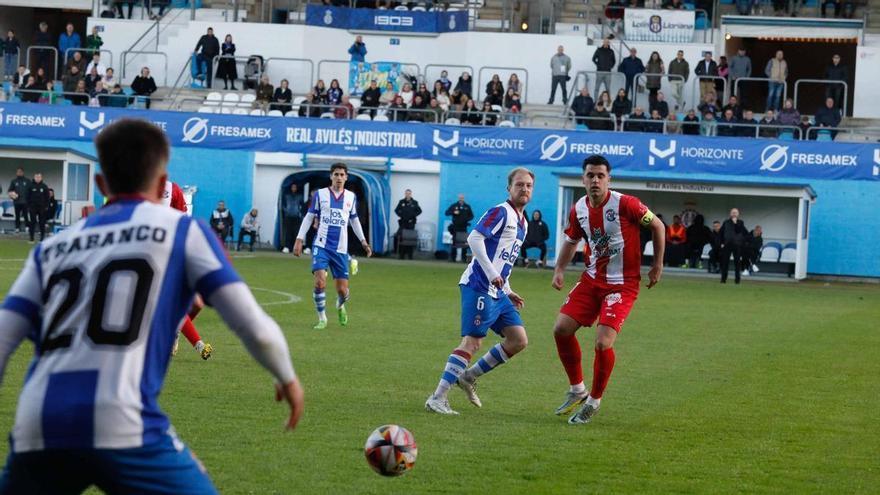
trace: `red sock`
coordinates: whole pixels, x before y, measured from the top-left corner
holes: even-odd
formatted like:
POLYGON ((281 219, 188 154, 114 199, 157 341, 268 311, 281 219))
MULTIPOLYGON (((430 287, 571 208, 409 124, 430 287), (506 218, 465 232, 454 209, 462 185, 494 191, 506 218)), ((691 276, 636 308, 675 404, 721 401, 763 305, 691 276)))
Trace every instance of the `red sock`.
POLYGON ((615 353, 613 348, 602 350, 595 348, 594 371, 592 385, 590 392, 590 396, 597 400, 601 398, 607 385, 615 363, 615 353))
POLYGON ((575 334, 567 336, 554 335, 559 357, 569 378, 570 385, 575 385, 583 382, 582 357, 581 349, 575 334))
POLYGON ((185 336, 192 346, 195 346, 201 339, 199 334, 193 324, 191 319, 188 315, 185 319, 181 329, 181 333, 185 336))

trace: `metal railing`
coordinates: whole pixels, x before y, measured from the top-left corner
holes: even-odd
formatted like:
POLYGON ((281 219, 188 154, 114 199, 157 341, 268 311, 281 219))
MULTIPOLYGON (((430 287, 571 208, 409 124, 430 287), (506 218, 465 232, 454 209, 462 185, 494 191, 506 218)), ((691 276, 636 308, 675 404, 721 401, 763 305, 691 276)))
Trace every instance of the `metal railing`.
POLYGON ((456 119, 460 121, 460 125, 498 126, 502 121, 510 121, 516 126, 523 117, 522 113, 488 111, 478 110, 469 110, 462 109, 460 110, 448 110, 444 115, 443 123, 448 123, 449 119, 456 119))
MULTIPOLYGON (((518 76, 521 86, 528 89, 529 85, 529 74, 527 69, 523 67, 507 67, 485 66, 479 68, 476 82, 477 86, 476 90, 477 100, 482 100, 486 95, 483 94, 485 91, 483 79, 483 72, 489 70, 501 71, 509 80, 510 74, 521 72, 525 74, 524 78, 518 76), (481 94, 483 98, 479 98, 481 94)), ((527 90, 520 94, 522 103, 525 104, 528 102, 527 90)), ((504 80, 503 76, 499 74, 500 80, 504 80)))
MULTIPOLYGON (((848 84, 844 81, 837 81, 817 79, 797 79, 794 84, 794 92, 793 97, 794 107, 798 109, 798 88, 801 83, 807 83, 829 85, 843 85, 843 95, 842 102, 835 101, 835 104, 842 106, 842 115, 846 117, 848 108, 848 84)), ((826 93, 827 95, 827 89, 831 89, 826 87, 826 93)))
POLYGON ((87 92, 60 92, 43 89, 36 90, 22 89, 20 88, 12 92, 20 98, 24 95, 34 94, 38 98, 48 93, 55 102, 47 103, 33 102, 40 104, 59 104, 58 100, 66 100, 70 101, 75 105, 85 106, 89 104, 92 98, 97 98, 101 106, 115 106, 131 108, 137 108, 130 105, 137 105, 137 100, 147 98, 153 101, 162 101, 164 98, 156 98, 138 95, 130 95, 122 93, 109 93, 91 94, 87 92), (106 103, 112 100, 116 101, 125 99, 125 105, 110 105, 106 103), (76 103, 76 101, 82 101, 82 103, 76 103))
MULTIPOLYGON (((306 64, 308 67, 308 80, 306 87, 311 87, 318 81, 315 78, 315 65, 313 61, 309 59, 299 58, 271 57, 265 59, 263 65, 260 75, 262 79, 262 75, 268 73, 269 66, 271 61, 276 61, 276 68, 279 62, 292 62, 298 64, 306 64)), ((288 74, 287 78, 293 81, 293 76, 288 74)), ((303 71, 293 71, 294 74, 301 74, 303 71)), ((329 88, 329 81, 326 86, 329 88)), ((295 87, 298 85, 291 84, 295 87)), ((318 78, 320 80, 320 74, 318 78)))
POLYGON ((713 81, 713 91, 715 91, 714 86, 714 81, 722 81, 722 95, 719 96, 722 101, 727 101, 729 97, 729 84, 727 78, 719 76, 699 75, 693 78, 691 87, 693 98, 699 100, 698 104, 693 106, 695 109, 703 100, 703 95, 700 86, 700 82, 704 80, 709 80, 713 81))
POLYGON ((377 116, 382 115, 386 116, 389 121, 400 122, 441 123, 445 120, 442 116, 442 112, 439 114, 433 110, 425 108, 420 109, 410 108, 405 109, 397 108, 385 107, 383 112, 381 106, 376 113, 377 116), (414 115, 420 118, 410 118, 414 115))
MULTIPOLYGON (((93 54, 97 52, 97 53, 101 54, 105 53, 109 53, 109 63, 103 64, 107 67, 113 67, 114 57, 112 50, 102 49, 76 48, 69 48, 65 50, 64 57, 64 62, 66 66, 69 60, 69 52, 89 52, 93 54)), ((82 59, 86 61, 85 63, 87 66, 90 60, 82 59)))
POLYGON ((578 94, 581 88, 586 87, 589 89, 590 74, 595 76, 594 88, 591 94, 595 102, 598 101, 600 94, 598 91, 598 87, 600 76, 608 76, 609 80, 605 81, 603 77, 603 85, 610 96, 616 93, 617 89, 625 88, 625 74, 615 71, 591 71, 581 70, 575 74, 568 103, 563 111, 563 114, 568 111, 573 103, 574 99, 578 94), (622 83, 615 88, 611 87, 615 78, 620 78, 622 83))
MULTIPOLYGON (((773 82, 777 83, 780 81, 774 81, 769 78, 765 77, 741 77, 737 78, 734 84, 734 94, 739 95, 739 87, 741 82, 743 81, 762 82, 767 83, 768 91, 768 97, 769 95, 769 83, 773 82)), ((780 102, 780 106, 787 99, 788 91, 788 81, 782 81, 781 84, 783 84, 783 92, 781 96, 780 102)))
MULTIPOLYGON (((683 76, 676 74, 658 74, 640 73, 635 76, 634 83, 635 87, 639 88, 639 81, 643 79, 645 80, 645 85, 647 88, 647 78, 652 77, 656 77, 661 79, 661 86, 658 90, 662 90, 663 78, 671 82, 671 80, 681 80, 683 86, 686 81, 683 76)), ((632 104, 634 109, 638 105, 640 91, 634 91, 633 100, 632 104)))
MULTIPOLYGON (((469 65, 443 64, 428 64, 424 67, 422 76, 423 82, 427 85, 429 85, 428 89, 433 91, 433 82, 430 81, 439 79, 439 73, 437 77, 429 77, 429 71, 432 69, 439 69, 440 72, 454 68, 469 69, 468 73, 473 81, 473 79, 475 72, 473 67, 469 65)), ((451 85, 449 91, 451 92, 454 85, 454 79, 450 78, 451 85)))
MULTIPOLYGON (((54 59, 51 69, 53 75, 52 80, 58 80, 58 62, 59 56, 58 51, 55 47, 49 46, 38 45, 28 46, 26 53, 26 66, 30 71, 31 65, 31 53, 33 50, 48 51, 52 51, 54 59)), ((43 66, 44 70, 47 69, 43 66)))
POLYGON ((168 85, 168 58, 166 53, 157 51, 126 51, 122 53, 121 60, 122 70, 121 77, 124 81, 126 78, 126 69, 127 65, 126 60, 128 55, 157 55, 162 57, 164 61, 163 76, 163 87, 168 85))
MULTIPOLYGON (((583 127, 590 130, 615 131, 619 131, 617 121, 612 113, 607 116, 594 116, 590 115, 586 116, 580 116, 572 114, 560 117, 570 120, 574 125, 574 127, 579 129, 583 127)), ((533 112, 528 112, 528 113, 533 121, 535 117, 542 118, 540 115, 534 117, 533 112)))

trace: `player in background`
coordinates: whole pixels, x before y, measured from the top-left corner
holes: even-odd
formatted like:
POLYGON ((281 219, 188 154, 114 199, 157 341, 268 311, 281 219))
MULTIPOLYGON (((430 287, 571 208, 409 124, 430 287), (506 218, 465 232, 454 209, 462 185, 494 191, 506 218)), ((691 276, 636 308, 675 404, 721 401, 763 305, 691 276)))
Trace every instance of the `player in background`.
POLYGON ((286 342, 277 324, 265 313, 229 263, 216 237, 204 223, 161 205, 170 146, 162 130, 145 121, 121 118, 103 129, 94 140, 102 170, 95 180, 103 195, 111 199, 105 207, 34 247, 0 309, 0 377, 11 354, 26 337, 35 342, 35 353, 20 396, 10 443, 10 454, 0 479, 0 494, 56 494, 79 493, 94 485, 106 493, 139 493, 210 494, 217 493, 203 467, 179 439, 157 402, 168 366, 173 341, 196 292, 215 308, 253 357, 276 379, 276 400, 285 399, 290 407, 286 428, 295 428, 303 409, 303 393, 293 369, 286 342))
POLYGON ((345 163, 334 163, 330 170, 331 186, 318 190, 313 194, 308 211, 301 224, 294 246, 294 255, 299 257, 302 253, 304 239, 315 217, 319 220, 318 231, 315 236, 312 248, 312 272, 314 276, 314 288, 313 297, 318 315, 318 322, 313 328, 324 329, 327 325, 327 318, 325 309, 326 297, 325 290, 328 267, 332 274, 335 282, 337 297, 336 307, 340 324, 344 326, 349 322, 345 304, 349 297, 349 275, 348 230, 349 224, 366 252, 368 257, 372 255, 372 249, 366 239, 356 211, 356 198, 354 193, 344 188, 348 175, 345 163))
POLYGON ((554 333, 559 356, 571 384, 564 403, 556 409, 556 415, 566 415, 580 407, 567 421, 571 424, 588 423, 597 410, 615 363, 614 342, 638 295, 639 289, 641 256, 640 245, 640 228, 650 228, 654 245, 654 260, 648 275, 650 288, 659 282, 662 273, 665 242, 665 229, 663 224, 638 198, 610 190, 611 164, 601 155, 592 155, 583 161, 583 182, 588 194, 579 199, 571 208, 564 242, 557 258, 552 284, 559 291, 564 287, 564 273, 575 253, 580 239, 586 240, 586 268, 561 308, 555 324, 554 333), (593 325, 597 319, 592 386, 588 393, 584 385, 580 346, 575 334, 580 327, 593 325))
POLYGON ((461 342, 449 356, 437 388, 424 404, 428 411, 446 415, 459 414, 450 407, 447 396, 449 390, 456 382, 465 392, 470 402, 477 407, 482 407, 475 389, 476 378, 504 363, 527 347, 527 335, 518 310, 524 306, 524 300, 510 288, 509 278, 527 233, 527 221, 522 212, 531 198, 534 185, 534 174, 526 168, 515 168, 508 176, 509 199, 486 212, 468 237, 468 244, 473 254, 473 259, 464 272, 459 283, 461 295, 461 342), (470 359, 479 349, 490 328, 504 340, 495 345, 469 369, 470 359))
MULTIPOLYGON (((213 350, 213 346, 209 343, 204 343, 192 322, 200 312, 204 305, 201 297, 197 294, 188 315, 185 317, 180 331, 205 361, 211 357, 213 350)), ((187 207, 184 195, 182 189, 174 182, 167 180, 164 189, 161 203, 172 208, 185 213, 187 212, 187 207)), ((172 355, 176 355, 178 350, 179 338, 179 333, 172 348, 172 355)))

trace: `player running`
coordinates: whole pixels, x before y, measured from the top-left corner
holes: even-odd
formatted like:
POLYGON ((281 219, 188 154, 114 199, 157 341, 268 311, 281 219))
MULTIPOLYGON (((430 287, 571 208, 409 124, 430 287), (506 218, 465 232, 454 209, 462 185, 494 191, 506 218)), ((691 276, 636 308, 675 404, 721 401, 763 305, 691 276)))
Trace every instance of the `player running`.
POLYGON ((196 292, 201 293, 242 341, 249 352, 277 380, 276 399, 283 397, 291 407, 286 427, 295 428, 303 409, 303 394, 291 363, 287 344, 277 324, 261 308, 228 261, 217 240, 205 224, 160 204, 170 149, 162 130, 143 120, 121 119, 104 128, 94 141, 103 173, 95 178, 101 192, 112 200, 98 211, 34 247, 0 309, 0 375, 12 353, 26 337, 35 341, 35 354, 22 390, 10 441, 11 451, 0 479, 0 494, 80 493, 93 484, 106 493, 217 493, 203 467, 175 434, 172 425, 157 405, 175 336, 196 292))
POLYGON ((335 281, 337 296, 336 306, 340 323, 343 327, 349 322, 345 304, 349 297, 348 224, 360 241, 368 257, 372 255, 372 249, 366 239, 356 211, 356 198, 354 193, 344 188, 348 175, 345 163, 334 163, 330 168, 331 182, 330 187, 320 189, 313 194, 307 214, 303 220, 294 245, 294 255, 299 257, 302 253, 304 239, 315 217, 319 219, 318 231, 314 239, 312 250, 312 270, 315 282, 313 297, 319 320, 313 329, 324 329, 327 325, 327 318, 325 310, 327 269, 329 268, 335 281))
POLYGON ((449 357, 436 390, 426 401, 425 406, 428 411, 446 415, 458 415, 448 403, 447 392, 456 382, 465 392, 470 402, 477 407, 481 407, 481 402, 475 391, 475 384, 478 377, 505 363, 527 346, 527 335, 518 310, 523 307, 525 301, 510 288, 509 277, 518 256, 527 231, 527 222, 522 212, 531 199, 534 183, 534 174, 526 168, 515 168, 508 176, 508 200, 488 210, 468 237, 468 244, 474 257, 462 275, 459 284, 461 295, 461 342, 449 357), (504 339, 495 345, 474 365, 467 369, 470 359, 479 349, 490 328, 504 339))
MULTIPOLYGON (((197 293, 192 306, 190 309, 189 314, 185 317, 180 331, 205 361, 211 357, 213 350, 213 346, 209 343, 203 342, 192 321, 200 312, 204 305, 200 297, 197 293)), ((184 195, 182 189, 175 183, 167 179, 166 181, 161 203, 165 205, 182 212, 187 213, 187 207, 184 195)), ((173 345, 172 352, 172 356, 177 355, 179 340, 179 334, 178 334, 173 345)))
POLYGON ((665 241, 665 230, 662 222, 637 198, 609 190, 611 166, 603 156, 593 155, 583 161, 583 181, 588 194, 577 201, 571 208, 563 245, 557 258, 552 285, 558 291, 564 286, 564 271, 571 261, 581 238, 587 242, 588 263, 578 282, 570 292, 557 317, 554 332, 559 357, 569 378, 570 389, 563 404, 556 409, 556 415, 566 415, 580 407, 567 421, 571 424, 587 423, 597 411, 615 362, 614 342, 638 295, 640 276, 640 228, 651 228, 654 247, 654 260, 648 275, 650 288, 659 282, 662 272, 665 241), (581 326, 592 326, 597 319, 593 381, 589 394, 584 386, 580 346, 575 334, 581 326))

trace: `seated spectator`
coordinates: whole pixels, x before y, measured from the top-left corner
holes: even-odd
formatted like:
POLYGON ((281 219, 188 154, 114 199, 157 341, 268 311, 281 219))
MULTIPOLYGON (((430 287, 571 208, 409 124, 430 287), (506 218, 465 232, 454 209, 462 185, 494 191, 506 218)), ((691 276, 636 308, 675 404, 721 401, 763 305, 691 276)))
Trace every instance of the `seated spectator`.
POLYGON ((523 264, 527 266, 529 262, 527 250, 531 248, 538 248, 540 251, 540 256, 536 263, 537 267, 543 267, 546 261, 547 249, 547 241, 549 238, 549 229, 546 223, 542 219, 542 214, 540 210, 534 210, 528 224, 528 228, 525 240, 522 245, 521 249, 521 253, 523 264))
POLYGON ((115 77, 115 73, 113 68, 107 68, 104 75, 102 79, 103 84, 105 88, 112 88, 118 83, 115 77))
POLYGON ((431 93, 423 82, 418 85, 418 89, 415 94, 416 95, 421 96, 423 102, 427 105, 430 101, 432 97, 431 93))
POLYGON ((226 208, 224 201, 219 201, 215 210, 213 210, 210 219, 209 224, 212 230, 218 237, 221 243, 225 244, 227 238, 231 235, 233 226, 233 219, 231 211, 226 208))
POLYGON ((397 122, 406 122, 408 118, 407 106, 400 95, 395 95, 391 104, 387 108, 386 114, 389 118, 389 120, 397 122))
POLYGON ((621 88, 618 93, 612 104, 611 111, 615 116, 620 123, 623 116, 632 113, 632 103, 628 98, 625 90, 621 88))
POLYGON ((697 214, 694 218, 693 222, 686 230, 686 234, 688 249, 688 263, 690 268, 702 268, 702 252, 705 245, 710 243, 711 231, 705 224, 705 220, 702 214, 697 214))
POLYGON ((742 252, 742 261, 743 273, 745 274, 747 270, 750 274, 760 271, 757 265, 760 257, 760 252, 763 245, 762 228, 760 225, 756 225, 746 238, 744 244, 742 252))
POLYGON ((48 79, 47 78, 45 73, 45 69, 42 67, 38 67, 35 76, 35 82, 41 89, 45 88, 45 84, 48 79))
POLYGON ((101 106, 112 107, 118 107, 123 108, 127 106, 128 102, 128 96, 124 94, 123 90, 120 84, 116 84, 110 88, 109 93, 103 97, 103 101, 101 102, 101 106))
POLYGON ((330 87, 327 91, 327 103, 330 105, 337 105, 341 104, 344 92, 340 86, 338 79, 333 79, 330 84, 330 87))
POLYGON ((137 96, 145 98, 145 106, 148 110, 151 105, 151 96, 157 89, 155 82, 150 73, 150 69, 147 67, 143 67, 140 74, 136 76, 131 85, 132 92, 137 96))
POLYGON ((507 87, 509 89, 513 89, 514 93, 518 94, 522 94, 524 88, 516 73, 512 73, 509 78, 507 87))
POLYGON ((39 94, 38 103, 45 104, 55 104, 57 95, 54 91, 54 82, 50 80, 46 82, 45 87, 43 92, 39 94))
POLYGON ((610 112, 612 106, 612 102, 610 94, 606 89, 600 93, 599 98, 596 102, 601 101, 603 104, 604 108, 610 112))
POLYGON ((452 107, 456 110, 461 110, 466 102, 467 101, 463 101, 463 98, 468 98, 467 96, 462 94, 460 90, 456 89, 450 95, 450 103, 452 107))
POLYGON ((736 120, 741 120, 743 116, 743 111, 738 101, 738 99, 735 95, 731 95, 728 100, 728 103, 721 109, 722 113, 729 109, 733 110, 733 115, 736 120))
POLYGON ((684 263, 688 248, 687 241, 686 228, 681 222, 681 217, 675 214, 673 218, 673 223, 667 226, 666 239, 667 243, 666 248, 666 257, 667 265, 673 267, 684 266, 684 263))
POLYGON ((260 224, 258 218, 258 210, 254 207, 250 212, 246 213, 241 220, 236 249, 236 251, 241 251, 241 246, 245 236, 249 236, 249 248, 252 253, 254 250, 254 245, 259 232, 260 224))
POLYGON ((385 90, 381 94, 379 98, 379 104, 383 106, 390 105, 393 101, 396 95, 393 87, 393 83, 389 82, 386 85, 385 90))
POLYGON ((436 90, 438 82, 447 93, 451 90, 452 86, 452 81, 448 77, 448 72, 444 69, 441 74, 439 79, 435 81, 435 96, 440 95, 436 90))
POLYGON ((503 85, 498 74, 494 74, 486 86, 486 95, 485 99, 490 102, 490 105, 502 105, 503 101, 504 93, 503 85))
POLYGON ((75 94, 67 95, 66 97, 73 105, 82 106, 87 106, 89 103, 89 94, 87 90, 85 80, 82 79, 77 82, 77 86, 73 92, 75 94))
POLYGON ((14 87, 17 89, 19 87, 23 84, 27 85, 28 77, 31 73, 24 65, 20 65, 17 70, 17 71, 13 76, 12 82, 14 87))
POLYGON ((736 125, 738 122, 734 114, 733 108, 727 108, 724 112, 721 119, 718 122, 716 128, 716 136, 736 137, 739 129, 736 125))
POLYGON ((35 103, 39 101, 40 93, 41 88, 37 84, 35 76, 29 75, 27 79, 27 83, 22 87, 19 88, 19 97, 22 103, 35 103))
MULTIPOLYGON (((572 101, 571 109, 574 114, 576 124, 586 125, 588 119, 586 119, 592 112, 595 105, 593 99, 590 95, 587 87, 585 86, 580 89, 579 93, 572 101)), ((508 89, 509 92, 513 90, 508 89)))
POLYGON ((778 137, 778 122, 775 117, 773 110, 767 109, 763 117, 759 122, 759 127, 758 136, 762 138, 774 138, 778 137))
POLYGON ((715 119, 715 114, 711 112, 706 112, 703 117, 703 119, 700 123, 700 135, 705 136, 714 136, 717 123, 715 119))
POLYGON ((644 124, 644 132, 655 133, 663 133, 664 125, 664 120, 657 109, 654 109, 651 113, 650 120, 644 124))
POLYGON ((445 112, 449 111, 451 106, 451 100, 447 91, 445 89, 439 93, 436 97, 439 105, 443 110, 445 112))
POLYGON ((693 109, 690 109, 682 120, 681 128, 682 134, 687 135, 699 135, 701 127, 700 120, 693 109))
POLYGON ((320 118, 322 111, 321 103, 314 92, 310 91, 305 97, 305 101, 299 105, 298 116, 308 118, 320 118))
POLYGON ((457 83, 453 89, 458 91, 462 94, 468 96, 468 98, 472 98, 472 79, 466 70, 459 78, 457 83))
POLYGON ((461 124, 478 125, 482 124, 482 115, 476 105, 474 100, 468 98, 461 112, 460 117, 461 124))
POLYGON ((661 117, 661 118, 666 119, 669 114, 669 108, 668 104, 665 100, 665 96, 662 91, 658 91, 657 95, 653 102, 651 102, 649 106, 652 113, 656 109, 661 117))
MULTIPOLYGON (((841 116, 840 112, 835 105, 834 99, 829 97, 825 101, 825 105, 817 110, 814 116, 815 126, 818 127, 830 127, 834 128, 839 127, 841 120, 841 116)), ((836 135, 837 131, 831 131, 833 140, 836 135)))
POLYGON ((408 113, 408 121, 426 122, 426 118, 430 121, 431 116, 427 116, 425 110, 427 110, 427 104, 422 98, 420 94, 415 94, 413 102, 408 113))
POLYGON ((675 113, 670 113, 666 119, 666 134, 674 135, 675 134, 679 134, 681 130, 677 117, 675 113))
POLYGON ((328 101, 328 92, 324 82, 322 79, 319 79, 313 89, 315 103, 320 104, 326 104, 328 101))
POLYGON ((286 79, 282 79, 278 88, 276 88, 271 100, 270 110, 278 110, 286 115, 292 108, 292 101, 293 99, 292 92, 289 87, 289 81, 286 79))
POLYGON ((486 113, 482 124, 486 126, 496 126, 498 117, 498 112, 492 109, 492 105, 489 100, 485 100, 483 104, 482 112, 486 113))
POLYGON ((812 128, 812 124, 810 120, 809 116, 803 115, 800 122, 798 126, 800 130, 800 135, 801 139, 815 139, 815 135, 810 135, 812 134, 808 131, 812 128))
POLYGON ((404 104, 408 107, 412 104, 415 94, 413 90, 412 91, 412 86, 408 83, 404 83, 399 95, 402 99, 404 104))
POLYGON ((780 125, 796 127, 800 124, 800 114, 794 107, 792 98, 787 98, 784 103, 782 110, 778 113, 777 119, 780 125))
POLYGON ((109 91, 105 88, 102 81, 98 81, 90 95, 90 99, 89 106, 103 106, 104 100, 103 102, 102 97, 108 95, 109 91))
POLYGON ((645 132, 645 122, 647 118, 641 106, 637 106, 624 123, 624 131, 637 132, 645 132))
POLYGON ((359 113, 369 113, 373 117, 375 116, 377 106, 378 108, 381 94, 376 81, 372 80, 369 87, 363 92, 361 98, 362 104, 359 113))
POLYGON ((506 103, 505 107, 508 112, 513 113, 518 113, 516 114, 522 113, 522 104, 520 100, 520 96, 517 92, 510 96, 510 100, 506 103))
POLYGON ((271 84, 267 75, 263 74, 261 77, 256 89, 256 97, 255 104, 263 109, 267 108, 268 104, 273 100, 274 94, 274 86, 271 84))
POLYGON ((714 118, 719 113, 719 109, 716 102, 716 95, 714 92, 710 92, 705 95, 702 103, 697 107, 697 109, 701 115, 705 115, 707 113, 712 113, 714 118))
POLYGON ((97 74, 103 78, 106 72, 106 68, 101 62, 101 56, 100 52, 95 52, 92 56, 92 61, 87 65, 86 70, 86 74, 91 74, 93 68, 96 70, 97 74))
POLYGON ((435 81, 433 89, 431 93, 432 97, 436 98, 438 96, 445 90, 445 88, 443 84, 440 80, 436 80, 438 81, 435 81))
POLYGON ((353 118, 355 113, 353 105, 350 103, 350 99, 348 95, 343 95, 339 106, 333 109, 334 118, 339 119, 349 119, 353 118))
POLYGON ((752 110, 744 110, 743 114, 743 118, 741 122, 744 125, 739 128, 739 137, 749 137, 753 138, 756 137, 756 129, 758 122, 754 117, 752 110))
POLYGON ((83 79, 83 74, 80 73, 78 67, 74 65, 68 68, 65 74, 61 76, 62 84, 62 89, 64 93, 70 92, 74 92, 79 81, 83 79))
POLYGON ((74 51, 72 56, 67 60, 65 67, 65 72, 69 72, 72 67, 76 67, 79 74, 83 75, 87 73, 87 65, 86 61, 83 57, 81 52, 77 51, 74 51))
POLYGON ((591 119, 589 119, 587 125, 589 129, 594 130, 614 131, 614 121, 612 116, 605 106, 604 102, 600 99, 596 104, 593 110, 590 114, 591 119))
POLYGON ((429 122, 438 123, 443 123, 444 121, 443 116, 445 111, 443 109, 436 98, 431 98, 428 108, 427 108, 431 113, 427 114, 425 121, 429 122))

